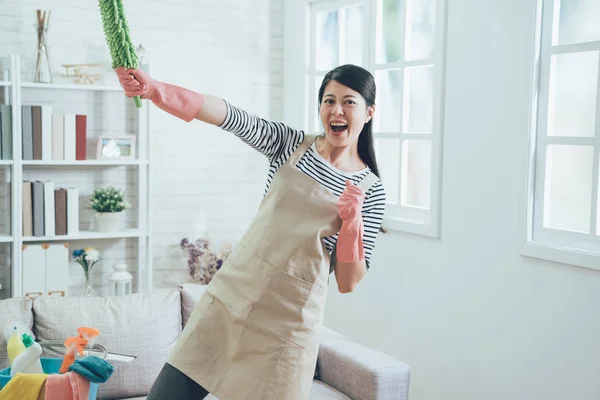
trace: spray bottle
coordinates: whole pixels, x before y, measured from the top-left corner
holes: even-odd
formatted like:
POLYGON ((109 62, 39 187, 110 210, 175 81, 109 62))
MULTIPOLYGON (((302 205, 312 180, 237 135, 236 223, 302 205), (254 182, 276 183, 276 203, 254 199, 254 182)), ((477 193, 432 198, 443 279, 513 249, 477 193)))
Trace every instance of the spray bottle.
POLYGON ((66 373, 75 360, 75 355, 78 353, 83 356, 84 354, 84 347, 87 343, 87 340, 83 338, 77 336, 73 336, 66 339, 64 343, 66 350, 63 362, 60 368, 59 373, 66 373))
POLYGON ((87 341, 87 345, 92 346, 94 345, 95 338, 99 336, 100 334, 99 330, 89 327, 81 327, 79 328, 78 329, 79 337, 84 339, 87 341))

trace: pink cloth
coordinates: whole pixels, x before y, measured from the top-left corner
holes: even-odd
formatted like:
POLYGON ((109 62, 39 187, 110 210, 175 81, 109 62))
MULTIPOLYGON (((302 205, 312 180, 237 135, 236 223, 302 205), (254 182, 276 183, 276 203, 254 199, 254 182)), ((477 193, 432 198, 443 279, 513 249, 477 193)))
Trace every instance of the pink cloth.
POLYGON ((338 205, 338 213, 343 222, 338 236, 336 256, 338 261, 342 263, 356 263, 364 260, 365 256, 363 242, 363 223, 361 211, 365 198, 365 193, 357 186, 347 180, 346 183, 346 188, 339 198, 338 205))
POLYGON ((90 382, 79 374, 71 371, 64 374, 49 374, 46 383, 46 387, 45 400, 88 400, 90 388, 90 382))

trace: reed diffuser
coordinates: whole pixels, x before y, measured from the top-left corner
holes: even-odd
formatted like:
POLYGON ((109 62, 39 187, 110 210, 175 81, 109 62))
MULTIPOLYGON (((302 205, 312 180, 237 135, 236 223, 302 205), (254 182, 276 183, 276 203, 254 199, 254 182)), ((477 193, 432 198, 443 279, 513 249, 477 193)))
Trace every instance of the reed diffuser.
POLYGON ((37 24, 38 44, 38 50, 35 75, 34 79, 36 82, 47 83, 52 83, 52 75, 47 45, 47 39, 51 10, 45 11, 38 9, 37 14, 38 20, 37 24))

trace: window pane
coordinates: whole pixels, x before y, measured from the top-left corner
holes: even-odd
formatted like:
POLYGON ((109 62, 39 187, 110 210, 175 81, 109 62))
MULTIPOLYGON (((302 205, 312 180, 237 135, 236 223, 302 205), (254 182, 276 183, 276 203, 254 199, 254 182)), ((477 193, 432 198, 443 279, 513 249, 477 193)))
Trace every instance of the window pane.
POLYGON ((376 100, 376 114, 374 117, 374 130, 380 132, 401 132, 402 89, 402 69, 384 71, 380 70, 376 72, 377 99, 376 100))
POLYGON ((589 137, 594 136, 596 108, 596 100, 598 69, 598 52, 582 52, 581 53, 563 54, 554 55, 551 60, 548 117, 548 136, 582 136, 589 137))
POLYGON ((310 96, 309 90, 311 79, 311 74, 305 74, 304 79, 304 83, 303 90, 304 88, 303 98, 308 102, 309 106, 304 108, 303 123, 303 127, 306 131, 310 131, 310 117, 312 114, 312 110, 310 106, 311 102, 314 101, 310 96))
POLYGON ((558 44, 569 44, 600 40, 600 2, 597 0, 554 0, 559 3, 558 44))
POLYGON ((436 0, 407 0, 407 21, 406 59, 411 60, 425 59, 431 57, 433 50, 435 31, 434 25, 435 23, 436 0))
POLYGON ((596 194, 597 202, 597 211, 596 230, 596 235, 600 236, 600 164, 599 167, 599 175, 598 190, 596 194))
POLYGON ((337 66, 338 62, 339 36, 338 21, 338 11, 324 11, 316 13, 316 41, 315 68, 318 70, 329 70, 337 66))
POLYGON ((555 145, 549 145, 546 154, 546 173, 544 186, 544 227, 586 233, 590 233, 593 150, 593 146, 555 145))
POLYGON ((402 186, 401 190, 403 206, 410 206, 428 209, 430 208, 431 180, 431 157, 432 153, 430 140, 418 140, 408 139, 403 141, 402 150, 402 186))
POLYGON ((315 86, 314 97, 313 101, 309 105, 309 109, 313 110, 315 116, 312 129, 316 132, 320 133, 323 131, 323 127, 319 111, 319 100, 318 96, 320 87, 325 76, 319 76, 317 75, 314 82, 315 86))
POLYGON ((344 58, 341 63, 342 64, 348 63, 363 66, 363 50, 365 33, 364 32, 364 7, 361 5, 343 9, 344 21, 344 58))
POLYGON ((403 127, 405 133, 430 133, 432 130, 433 108, 433 66, 419 67, 406 68, 404 100, 404 112, 403 127))
POLYGON ((402 60, 404 35, 404 19, 403 15, 404 11, 404 0, 378 0, 378 7, 377 30, 377 53, 376 57, 377 63, 382 63, 398 61, 402 60))
POLYGON ((386 190, 386 198, 388 203, 393 204, 398 204, 399 193, 400 169, 399 153, 400 149, 400 139, 375 139, 375 146, 377 162, 380 170, 381 178, 386 190))

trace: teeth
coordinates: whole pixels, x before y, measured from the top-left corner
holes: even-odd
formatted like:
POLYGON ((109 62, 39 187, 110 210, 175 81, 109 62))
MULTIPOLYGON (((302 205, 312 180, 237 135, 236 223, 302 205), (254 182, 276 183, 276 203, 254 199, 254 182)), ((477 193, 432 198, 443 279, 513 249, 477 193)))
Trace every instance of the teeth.
POLYGON ((344 123, 332 122, 331 125, 334 126, 345 126, 348 124, 344 123))

